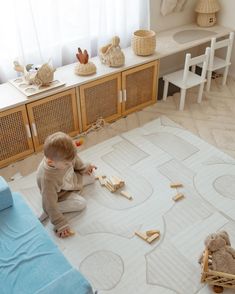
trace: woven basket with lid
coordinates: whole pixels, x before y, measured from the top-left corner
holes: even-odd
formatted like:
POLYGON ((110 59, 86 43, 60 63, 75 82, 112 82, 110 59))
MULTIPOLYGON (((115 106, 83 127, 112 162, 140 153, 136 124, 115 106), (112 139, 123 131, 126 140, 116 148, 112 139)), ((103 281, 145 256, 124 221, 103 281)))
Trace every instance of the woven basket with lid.
POLYGON ((156 34, 154 31, 150 30, 138 30, 133 33, 131 41, 131 45, 134 52, 137 55, 145 56, 153 54, 155 50, 156 46, 156 34))

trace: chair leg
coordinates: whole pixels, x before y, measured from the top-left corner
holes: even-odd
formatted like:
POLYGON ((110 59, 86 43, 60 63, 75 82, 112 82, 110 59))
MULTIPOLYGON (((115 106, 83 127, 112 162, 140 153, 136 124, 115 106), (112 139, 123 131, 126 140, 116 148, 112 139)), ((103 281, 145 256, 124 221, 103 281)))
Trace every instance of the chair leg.
POLYGON ((163 101, 166 101, 168 92, 169 81, 165 80, 164 83, 164 88, 163 97, 163 101))
POLYGON ((202 84, 200 84, 198 96, 197 102, 200 103, 201 103, 202 99, 204 84, 203 82, 202 84))
POLYGON ((228 73, 229 67, 228 66, 226 67, 225 68, 223 76, 222 85, 225 85, 226 83, 228 73))
POLYGON ((181 91, 180 102, 179 109, 181 112, 184 108, 185 99, 186 95, 186 89, 182 89, 181 87, 181 91))
POLYGON ((207 74, 207 78, 206 91, 209 91, 210 90, 211 82, 212 75, 212 71, 208 71, 207 74))

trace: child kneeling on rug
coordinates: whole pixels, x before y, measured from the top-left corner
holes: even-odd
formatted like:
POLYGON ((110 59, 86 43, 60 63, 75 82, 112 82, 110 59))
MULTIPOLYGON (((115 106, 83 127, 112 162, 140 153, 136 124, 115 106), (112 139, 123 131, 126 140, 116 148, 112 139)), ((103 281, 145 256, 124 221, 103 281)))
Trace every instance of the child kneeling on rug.
POLYGON ((54 226, 54 230, 59 237, 65 238, 73 234, 67 221, 63 214, 64 213, 69 212, 82 211, 86 206, 86 201, 79 193, 83 186, 94 183, 95 179, 93 173, 93 169, 96 169, 96 166, 89 164, 84 164, 79 157, 75 146, 71 138, 63 132, 57 132, 46 138, 44 145, 44 157, 37 170, 37 183, 42 196, 42 204, 44 212, 44 216, 48 216, 54 226))

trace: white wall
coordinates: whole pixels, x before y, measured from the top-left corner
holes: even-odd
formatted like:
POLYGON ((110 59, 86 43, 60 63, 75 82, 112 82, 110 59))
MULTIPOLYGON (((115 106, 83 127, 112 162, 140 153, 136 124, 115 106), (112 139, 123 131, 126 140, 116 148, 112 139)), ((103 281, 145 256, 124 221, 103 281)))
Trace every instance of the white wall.
MULTIPOLYGON (((175 12, 165 16, 162 16, 160 12, 161 2, 163 0, 150 0, 150 28, 156 32, 156 33, 162 31, 173 28, 179 26, 195 22, 196 15, 194 11, 195 3, 196 5, 196 0, 187 0, 187 1, 182 12, 175 12)), ((186 52, 183 52, 161 59, 160 66, 160 76, 166 73, 174 71, 182 67, 184 63, 185 55, 186 52)), ((188 52, 190 51, 193 55, 196 51, 196 49, 192 49, 187 51, 188 52)))
POLYGON ((151 29, 155 31, 156 32, 158 32, 169 29, 179 26, 195 22, 195 16, 194 9, 196 2, 196 0, 187 0, 183 11, 179 12, 175 12, 165 16, 162 16, 160 12, 161 2, 163 0, 150 0, 150 23, 151 29))
MULTIPOLYGON (((221 7, 220 11, 217 14, 217 18, 218 24, 222 25, 223 26, 228 27, 234 30, 235 32, 235 19, 234 15, 235 7, 235 1, 233 0, 220 0, 219 2, 221 7)), ((233 76, 235 79, 235 41, 234 44, 232 54, 231 63, 232 63, 230 67, 229 74, 233 76)))

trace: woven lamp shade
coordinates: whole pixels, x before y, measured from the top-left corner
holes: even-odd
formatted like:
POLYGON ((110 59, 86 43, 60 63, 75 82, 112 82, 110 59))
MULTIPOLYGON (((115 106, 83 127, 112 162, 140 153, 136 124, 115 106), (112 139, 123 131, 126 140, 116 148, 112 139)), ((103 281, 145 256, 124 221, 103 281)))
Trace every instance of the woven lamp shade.
POLYGON ((195 10, 196 12, 201 13, 214 13, 218 11, 219 11, 220 7, 217 1, 218 0, 198 0, 195 10))

